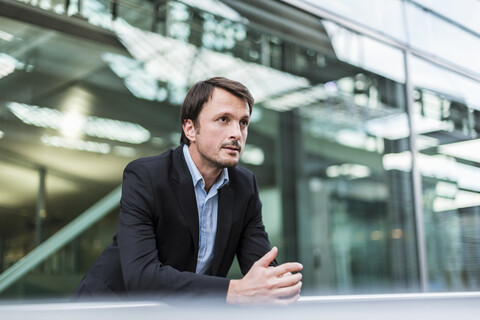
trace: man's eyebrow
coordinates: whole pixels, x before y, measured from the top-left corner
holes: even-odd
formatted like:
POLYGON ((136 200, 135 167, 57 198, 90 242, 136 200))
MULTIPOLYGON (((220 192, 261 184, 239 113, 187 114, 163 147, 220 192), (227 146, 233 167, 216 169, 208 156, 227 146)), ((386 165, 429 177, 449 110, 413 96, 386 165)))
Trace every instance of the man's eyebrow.
MULTIPOLYGON (((233 113, 232 113, 228 111, 219 111, 218 113, 214 114, 214 116, 215 118, 223 116, 233 116, 233 113)), ((241 119, 250 119, 250 115, 248 114, 243 116, 242 115, 241 119)))

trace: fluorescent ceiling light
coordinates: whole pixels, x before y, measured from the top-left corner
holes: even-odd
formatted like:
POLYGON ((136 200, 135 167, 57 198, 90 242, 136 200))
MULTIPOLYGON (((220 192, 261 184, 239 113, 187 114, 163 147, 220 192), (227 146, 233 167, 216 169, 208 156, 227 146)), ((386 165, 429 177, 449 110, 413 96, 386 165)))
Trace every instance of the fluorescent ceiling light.
POLYGON ((357 164, 353 164, 345 163, 345 164, 329 166, 326 170, 326 175, 331 178, 336 178, 342 176, 344 176, 350 179, 358 179, 367 177, 371 175, 371 171, 369 167, 357 164))
POLYGON ((242 16, 236 11, 231 8, 220 1, 216 0, 179 0, 182 2, 189 5, 189 6, 197 8, 203 11, 208 12, 217 16, 220 16, 228 19, 234 21, 246 23, 249 21, 242 16))
MULTIPOLYGON (((443 155, 442 154, 431 156, 419 153, 417 156, 419 170, 422 176, 431 177, 440 180, 455 182, 458 186, 459 189, 470 190, 480 192, 480 184, 477 182, 480 181, 480 168, 456 162, 454 158, 443 155)), ((387 154, 383 156, 383 166, 385 170, 398 170, 406 172, 410 172, 412 162, 411 153, 407 151, 402 153, 392 154, 387 154)))
POLYGON ((106 154, 110 152, 110 145, 106 143, 102 143, 90 141, 78 140, 72 140, 64 137, 43 135, 40 140, 45 144, 50 146, 76 150, 82 151, 86 151, 96 153, 106 154))
POLYGON ((17 69, 21 69, 24 68, 24 64, 13 57, 9 55, 4 53, 0 53, 0 79, 5 77, 14 72, 16 68, 17 69))
POLYGON ((369 151, 374 152, 376 151, 381 152, 383 151, 383 143, 374 137, 368 136, 363 131, 357 130, 347 129, 338 130, 335 134, 335 141, 343 145, 350 147, 369 151))
POLYGON ((441 197, 454 199, 456 196, 458 192, 458 187, 456 183, 452 183, 443 181, 438 181, 435 187, 435 193, 436 195, 441 197))
POLYGON ((476 192, 471 192, 459 190, 455 198, 453 199, 446 198, 440 197, 436 197, 433 202, 433 211, 438 212, 456 210, 462 208, 473 207, 480 206, 480 194, 476 192))
POLYGON ((63 136, 73 139, 75 138, 79 138, 83 132, 83 129, 85 125, 86 117, 76 112, 67 112, 62 115, 60 127, 59 129, 63 136))
MULTIPOLYGON (((407 114, 403 113, 398 113, 390 116, 378 118, 367 121, 365 128, 370 134, 392 140, 406 138, 410 135, 410 131, 407 114)), ((452 124, 448 122, 422 117, 421 115, 415 114, 413 117, 415 126, 416 134, 421 134, 439 131, 450 131, 452 128, 452 124)))
POLYGON ((416 146, 416 147, 418 150, 422 150, 434 147, 437 147, 440 143, 439 139, 423 135, 417 135, 415 140, 416 146))
POLYGON ((475 162, 480 163, 480 139, 475 139, 473 140, 464 141, 455 143, 447 144, 439 146, 438 151, 443 154, 453 156, 453 157, 467 160, 475 162))
POLYGON ((406 152, 399 153, 395 153, 385 154, 382 159, 383 167, 386 170, 397 170, 406 172, 410 172, 411 170, 411 162, 412 160, 410 151, 404 151, 406 152))
POLYGON ((12 41, 14 38, 15 37, 11 34, 5 31, 1 30, 0 31, 0 39, 1 39, 8 42, 12 41))
POLYGON ((55 109, 48 108, 14 102, 8 102, 7 107, 12 113, 25 123, 39 127, 49 128, 59 130, 78 137, 78 131, 81 130, 84 134, 95 137, 134 144, 139 144, 150 140, 150 132, 138 124, 129 122, 91 116, 85 116, 77 114, 73 116, 55 109), (75 126, 75 130, 69 132, 65 127, 64 122, 67 118, 67 123, 75 126))

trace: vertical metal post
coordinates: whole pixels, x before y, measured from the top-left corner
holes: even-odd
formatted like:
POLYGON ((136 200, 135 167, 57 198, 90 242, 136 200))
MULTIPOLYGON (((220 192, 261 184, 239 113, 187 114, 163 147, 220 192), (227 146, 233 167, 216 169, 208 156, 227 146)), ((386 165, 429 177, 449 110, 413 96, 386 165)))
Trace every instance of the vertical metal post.
MULTIPOLYGON (((299 170, 301 153, 301 134, 300 121, 293 110, 278 113, 278 136, 276 149, 280 175, 279 177, 282 202, 282 223, 284 243, 284 255, 285 261, 298 261, 298 212, 297 185, 299 178, 299 170)), ((282 53, 282 71, 291 72, 294 68, 293 58, 295 53, 292 47, 284 43, 282 53)))
POLYGON ((112 20, 115 21, 117 19, 118 15, 118 4, 117 0, 112 0, 111 3, 111 16, 112 20))
POLYGON ((421 291, 425 292, 429 292, 428 281, 428 272, 426 251, 425 230, 422 200, 423 195, 422 190, 421 175, 418 168, 418 154, 416 146, 416 135, 413 106, 414 102, 413 93, 413 85, 410 78, 410 53, 404 50, 405 79, 406 89, 406 100, 407 114, 409 118, 409 125, 410 133, 409 138, 411 154, 411 170, 413 186, 413 197, 415 214, 416 236, 419 271, 421 291))
POLYGON ((78 15, 81 17, 83 17, 83 0, 77 0, 78 2, 78 15))
POLYGON ((43 240, 43 220, 46 215, 45 200, 45 188, 46 168, 39 168, 39 185, 37 201, 36 216, 35 222, 36 232, 36 246, 40 245, 43 240))
POLYGON ((68 15, 68 12, 70 4, 70 0, 65 0, 65 7, 64 5, 65 11, 65 15, 68 15))

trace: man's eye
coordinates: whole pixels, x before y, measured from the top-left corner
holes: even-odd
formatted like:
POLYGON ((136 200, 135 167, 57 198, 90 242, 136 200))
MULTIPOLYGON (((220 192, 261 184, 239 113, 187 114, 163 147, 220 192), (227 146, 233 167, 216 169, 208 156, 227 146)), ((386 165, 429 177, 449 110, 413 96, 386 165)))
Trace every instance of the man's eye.
POLYGON ((243 126, 248 126, 249 123, 247 122, 249 121, 243 120, 239 123, 243 126))
POLYGON ((226 121, 226 117, 220 117, 218 120, 222 122, 225 122, 226 121))

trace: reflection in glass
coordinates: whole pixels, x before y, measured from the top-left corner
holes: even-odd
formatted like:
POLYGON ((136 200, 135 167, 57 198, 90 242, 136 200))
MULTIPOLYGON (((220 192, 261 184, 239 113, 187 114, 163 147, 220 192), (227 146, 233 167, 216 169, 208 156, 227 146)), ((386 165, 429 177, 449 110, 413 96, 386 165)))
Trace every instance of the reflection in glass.
POLYGON ((479 86, 471 81, 432 66, 422 61, 415 61, 412 76, 417 87, 415 111, 417 116, 428 121, 433 120, 447 125, 428 132, 419 132, 416 138, 422 146, 418 158, 423 187, 423 207, 425 218, 426 239, 430 290, 435 291, 450 291, 479 290, 480 232, 480 173, 479 142, 478 135, 480 131, 480 98, 461 84, 468 84, 479 86), (431 71, 429 75, 437 80, 428 83, 424 81, 423 72, 427 67, 431 71), (430 140, 431 144, 421 144, 425 139, 430 140), (450 85, 455 81, 455 87, 450 85))

